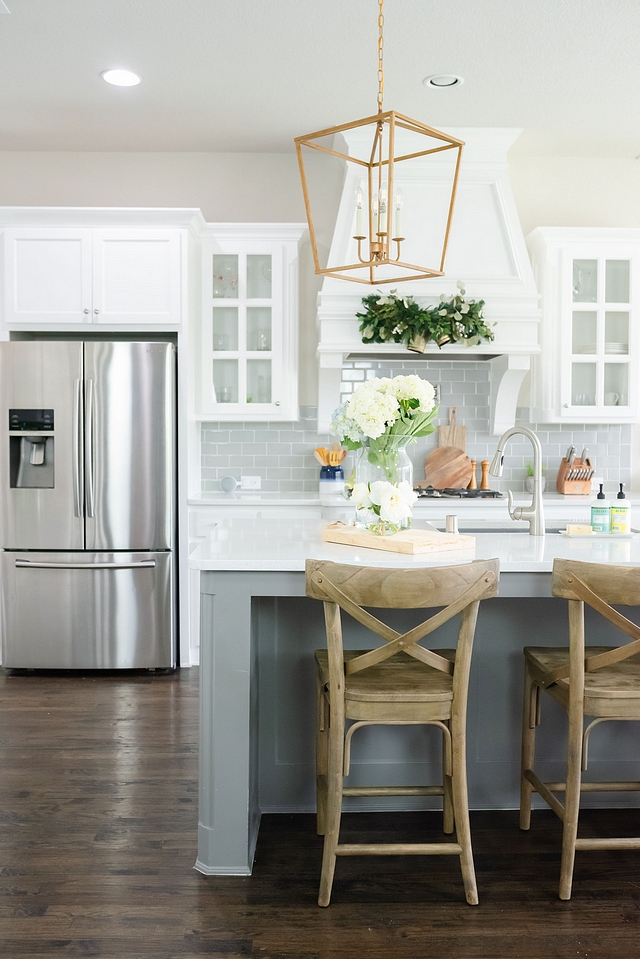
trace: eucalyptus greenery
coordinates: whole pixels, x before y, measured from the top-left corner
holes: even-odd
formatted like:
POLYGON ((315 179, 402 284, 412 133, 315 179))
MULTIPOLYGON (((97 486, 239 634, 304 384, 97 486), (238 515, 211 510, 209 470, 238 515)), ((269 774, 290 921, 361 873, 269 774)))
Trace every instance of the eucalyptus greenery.
POLYGON ((483 317, 484 300, 466 300, 464 284, 457 282, 458 293, 449 298, 443 293, 436 305, 421 305, 411 296, 397 296, 395 291, 385 294, 378 292, 365 297, 362 301, 365 312, 355 314, 360 321, 360 328, 363 343, 406 343, 409 348, 416 348, 413 344, 422 340, 432 340, 440 348, 447 343, 463 342, 465 346, 475 346, 483 340, 494 340, 494 333, 483 317))

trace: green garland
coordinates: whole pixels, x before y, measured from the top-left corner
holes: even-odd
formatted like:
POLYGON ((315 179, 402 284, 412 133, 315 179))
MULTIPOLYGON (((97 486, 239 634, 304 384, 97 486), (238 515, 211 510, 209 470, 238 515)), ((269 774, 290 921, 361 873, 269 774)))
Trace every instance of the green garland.
POLYGON ((463 284, 458 282, 459 293, 446 300, 444 293, 434 306, 420 305, 411 296, 399 297, 393 290, 389 294, 377 293, 364 297, 362 302, 366 312, 355 314, 359 320, 363 343, 406 343, 411 349, 417 340, 432 340, 440 348, 447 343, 464 342, 464 346, 475 346, 482 340, 494 340, 494 333, 483 317, 484 300, 466 300, 463 284))

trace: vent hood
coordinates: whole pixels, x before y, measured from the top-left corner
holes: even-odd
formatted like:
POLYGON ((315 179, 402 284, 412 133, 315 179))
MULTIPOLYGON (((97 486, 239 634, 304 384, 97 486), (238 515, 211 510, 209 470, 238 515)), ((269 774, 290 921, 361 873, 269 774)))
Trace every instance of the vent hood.
MULTIPOLYGON (((495 325, 495 340, 465 349, 461 344, 447 345, 440 350, 431 343, 423 355, 426 359, 485 359, 491 363, 491 431, 498 434, 514 423, 516 401, 532 355, 538 353, 539 299, 508 176, 507 152, 522 131, 514 129, 458 128, 447 131, 465 142, 444 277, 417 281, 401 281, 392 287, 400 295, 411 295, 427 303, 435 303, 443 293, 449 296, 456 292, 456 281, 463 280, 468 298, 485 300, 484 318, 495 325)), ((325 276, 318 298, 319 428, 327 430, 331 414, 339 403, 342 362, 353 354, 366 359, 391 355, 419 361, 420 354, 408 351, 402 344, 363 344, 355 314, 362 309, 362 297, 377 289, 325 276)), ((330 263, 352 262, 355 254, 355 194, 359 172, 356 165, 348 162, 345 174, 329 259, 330 263)), ((420 195, 434 210, 442 206, 451 183, 445 155, 440 165, 433 156, 422 166, 414 161, 409 179, 403 180, 400 169, 396 174, 408 208, 411 196, 420 195)), ((425 228, 424 250, 416 250, 414 262, 427 263, 431 260, 428 232, 425 228)), ((357 145, 347 140, 348 149, 357 145)), ((381 292, 389 292, 389 286, 383 286, 381 292)))

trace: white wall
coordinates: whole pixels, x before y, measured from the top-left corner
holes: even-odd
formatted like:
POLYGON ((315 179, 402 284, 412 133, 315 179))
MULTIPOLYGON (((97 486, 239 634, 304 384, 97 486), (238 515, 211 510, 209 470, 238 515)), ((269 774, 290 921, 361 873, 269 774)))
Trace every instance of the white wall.
MULTIPOLYGON (((207 221, 230 222, 304 221, 305 216, 295 154, 0 152, 0 205, 200 207, 207 221)), ((525 236, 537 226, 640 226, 640 160, 616 157, 581 158, 517 156, 517 145, 510 162, 510 175, 525 236)), ((303 405, 315 405, 317 389, 315 299, 319 283, 312 270, 309 246, 302 249, 301 291, 302 295, 300 400, 303 405)), ((327 246, 331 237, 333 201, 340 186, 337 180, 327 185, 325 220, 318 224, 318 245, 327 246)), ((640 488, 640 452, 633 463, 634 488, 640 488)), ((640 426, 634 440, 634 450, 640 450, 640 426)))

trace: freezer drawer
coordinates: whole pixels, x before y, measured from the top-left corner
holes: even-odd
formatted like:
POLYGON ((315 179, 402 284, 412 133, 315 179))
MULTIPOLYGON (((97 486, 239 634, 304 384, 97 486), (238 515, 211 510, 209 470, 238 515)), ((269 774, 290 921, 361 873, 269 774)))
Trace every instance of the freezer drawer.
POLYGON ((175 665, 174 623, 175 619, 172 556, 169 552, 3 552, 2 557, 2 665, 7 668, 94 669, 171 667, 175 665))

